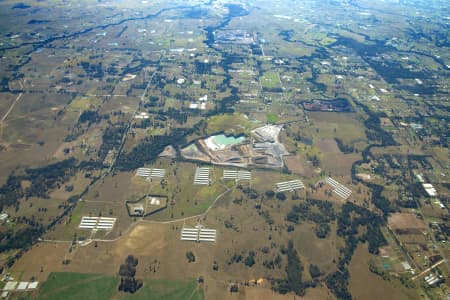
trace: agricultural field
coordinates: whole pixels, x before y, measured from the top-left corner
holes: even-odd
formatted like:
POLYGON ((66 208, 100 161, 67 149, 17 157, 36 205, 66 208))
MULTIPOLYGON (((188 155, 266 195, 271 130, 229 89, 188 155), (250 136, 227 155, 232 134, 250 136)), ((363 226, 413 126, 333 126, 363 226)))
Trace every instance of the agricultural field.
POLYGON ((106 276, 105 275, 68 273, 51 273, 48 280, 46 282, 42 287, 39 293, 38 299, 59 299, 63 298, 68 299, 109 299, 113 296, 115 288, 118 283, 117 278, 106 276))
MULTIPOLYGON (((121 296, 116 294, 115 289, 118 284, 119 279, 115 277, 95 274, 67 273, 51 273, 48 279, 39 292, 37 299, 97 299, 109 299, 114 298, 127 300, 131 296, 121 296)), ((199 300, 204 299, 202 289, 198 287, 195 280, 187 281, 152 280, 148 279, 145 283, 145 288, 131 297, 133 299, 194 299, 199 300)))
POLYGON ((12 299, 326 299, 444 299, 449 294, 449 229, 450 161, 448 125, 450 58, 448 30, 448 4, 444 1, 301 1, 201 1, 52 1, 0 1, 0 229, 0 292, 12 299))

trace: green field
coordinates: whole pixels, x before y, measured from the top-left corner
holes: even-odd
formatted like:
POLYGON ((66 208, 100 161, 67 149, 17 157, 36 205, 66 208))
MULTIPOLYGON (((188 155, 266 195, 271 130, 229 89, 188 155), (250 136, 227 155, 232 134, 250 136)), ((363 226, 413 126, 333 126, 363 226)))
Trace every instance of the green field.
POLYGON ((280 88, 280 82, 278 73, 274 72, 267 72, 260 78, 260 82, 263 88, 271 89, 276 88, 280 88))
POLYGON ((100 102, 99 100, 95 98, 79 97, 75 99, 70 103, 69 110, 74 111, 82 111, 90 109, 95 109, 99 106, 100 102))
POLYGON ((279 120, 278 116, 274 113, 267 113, 266 118, 267 116, 267 121, 270 123, 275 123, 279 122, 279 120))
POLYGON ((237 134, 246 133, 254 127, 243 114, 233 113, 235 114, 226 114, 214 116, 209 119, 208 118, 206 132, 208 135, 211 134, 216 133, 220 131, 224 131, 228 134, 237 134))
POLYGON ((47 281, 42 286, 38 299, 53 299, 57 300, 62 299, 82 299, 86 300, 91 299, 96 300, 105 299, 111 299, 117 288, 119 281, 118 277, 109 276, 98 274, 63 273, 51 273, 47 281))
POLYGON ((51 273, 47 281, 43 284, 39 294, 38 299, 81 299, 85 300, 90 299, 100 300, 105 299, 155 299, 182 300, 186 299, 199 300, 204 299, 203 290, 197 286, 197 283, 195 279, 177 281, 145 279, 143 287, 133 295, 119 292, 117 290, 119 281, 119 277, 96 274, 66 273, 51 273))

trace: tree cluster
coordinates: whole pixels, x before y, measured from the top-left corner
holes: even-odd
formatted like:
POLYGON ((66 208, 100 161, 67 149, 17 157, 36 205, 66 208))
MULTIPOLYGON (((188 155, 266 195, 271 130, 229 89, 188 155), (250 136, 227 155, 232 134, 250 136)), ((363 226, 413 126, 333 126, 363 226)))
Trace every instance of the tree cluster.
POLYGON ((86 62, 82 62, 79 64, 86 73, 87 74, 89 75, 90 79, 92 79, 96 78, 101 80, 103 78, 104 74, 102 63, 103 62, 95 63, 86 62))
POLYGON ((120 125, 112 127, 107 127, 104 132, 103 135, 102 139, 102 143, 99 149, 98 156, 102 162, 104 160, 109 151, 116 147, 120 146, 120 145, 122 141, 122 137, 126 129, 126 125, 120 125))
POLYGON ((316 229, 316 236, 320 238, 326 238, 330 232, 330 228, 329 223, 336 218, 334 209, 331 203, 327 201, 323 201, 314 199, 307 199, 307 201, 293 206, 291 210, 286 217, 287 221, 298 224, 302 221, 311 221, 317 224, 316 229))
POLYGON ((359 242, 368 242, 369 253, 378 254, 379 247, 386 245, 386 241, 379 227, 385 222, 384 218, 362 207, 356 205, 350 202, 343 205, 341 213, 337 217, 338 225, 337 234, 345 239, 345 247, 341 249, 341 253, 338 264, 338 270, 330 274, 326 277, 326 282, 328 287, 339 299, 352 299, 351 295, 348 289, 348 283, 349 277, 348 266, 355 250, 359 242), (360 234, 360 227, 366 228, 365 233, 360 234))
POLYGON ((186 258, 189 264, 190 263, 195 262, 196 258, 195 260, 195 256, 192 251, 188 251, 187 253, 186 251, 186 258))
POLYGON ((377 114, 373 112, 366 106, 360 103, 358 104, 363 108, 364 112, 369 116, 364 122, 365 127, 367 128, 365 132, 368 139, 375 142, 379 142, 381 146, 390 146, 397 145, 391 134, 385 131, 381 126, 380 118, 377 114))
POLYGON ((121 280, 118 290, 124 292, 135 293, 138 289, 142 287, 143 283, 141 279, 135 279, 136 267, 138 264, 138 259, 132 255, 128 255, 126 259, 124 264, 120 265, 119 272, 120 277, 121 275, 121 280))
POLYGON ((354 151, 354 147, 350 145, 345 144, 342 140, 338 138, 334 138, 337 144, 340 151, 345 154, 352 153, 354 151))
POLYGON ((287 277, 286 279, 277 280, 275 283, 274 289, 280 293, 285 294, 289 292, 294 292, 296 295, 303 296, 305 295, 305 291, 306 285, 302 281, 302 277, 304 269, 297 252, 293 244, 292 239, 288 243, 288 247, 284 250, 287 257, 287 264, 285 269, 287 277))
POLYGON ((7 206, 13 205, 19 203, 16 201, 24 196, 28 197, 32 197, 34 196, 44 198, 48 198, 48 190, 59 187, 60 185, 64 183, 75 173, 78 168, 76 158, 69 158, 69 159, 42 167, 32 169, 30 168, 26 169, 23 175, 10 175, 6 183, 0 189, 0 210, 7 206), (22 188, 21 181, 29 181, 31 182, 30 186, 26 188, 22 188))
POLYGON ((178 146, 186 143, 186 137, 198 130, 202 122, 195 124, 192 128, 185 129, 183 128, 175 128, 172 133, 168 135, 156 136, 151 136, 146 138, 140 143, 133 148, 130 152, 121 154, 118 159, 116 165, 117 168, 122 171, 128 171, 136 169, 143 166, 144 164, 153 162, 164 149, 168 145, 178 146))
POLYGON ((78 122, 79 124, 88 123, 89 125, 93 123, 97 123, 101 121, 102 117, 103 116, 99 115, 97 111, 89 110, 84 110, 79 117, 78 122))

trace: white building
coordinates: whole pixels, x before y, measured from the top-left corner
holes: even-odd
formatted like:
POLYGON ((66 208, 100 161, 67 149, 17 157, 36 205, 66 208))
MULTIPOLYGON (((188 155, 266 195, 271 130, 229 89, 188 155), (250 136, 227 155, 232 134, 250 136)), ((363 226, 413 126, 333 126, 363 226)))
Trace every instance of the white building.
POLYGON ((7 213, 4 213, 0 214, 0 222, 6 222, 7 218, 8 220, 8 215, 7 213))

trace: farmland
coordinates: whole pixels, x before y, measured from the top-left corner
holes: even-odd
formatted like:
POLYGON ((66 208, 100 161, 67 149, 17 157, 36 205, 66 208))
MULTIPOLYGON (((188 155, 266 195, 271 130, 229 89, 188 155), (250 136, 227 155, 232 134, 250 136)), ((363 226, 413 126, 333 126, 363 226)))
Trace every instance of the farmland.
MULTIPOLYGON (((97 299, 109 299, 119 297, 118 299, 129 299, 130 297, 116 295, 115 289, 118 284, 118 278, 109 276, 94 274, 66 273, 51 273, 48 280, 41 289, 38 296, 38 299, 97 299)), ((201 289, 197 290, 197 285, 195 280, 187 281, 151 280, 150 279, 145 281, 145 288, 133 296, 132 299, 170 299, 174 300, 179 299, 194 299, 199 300, 203 299, 203 295, 201 289)))
POLYGON ((448 4, 443 1, 302 1, 142 1, 7 1, 0 2, 0 139, 0 261, 3 273, 0 285, 14 299, 200 299, 352 299, 440 299, 449 293, 449 189, 448 106, 450 53, 448 49, 448 4), (38 287, 27 289, 29 281, 38 287))

